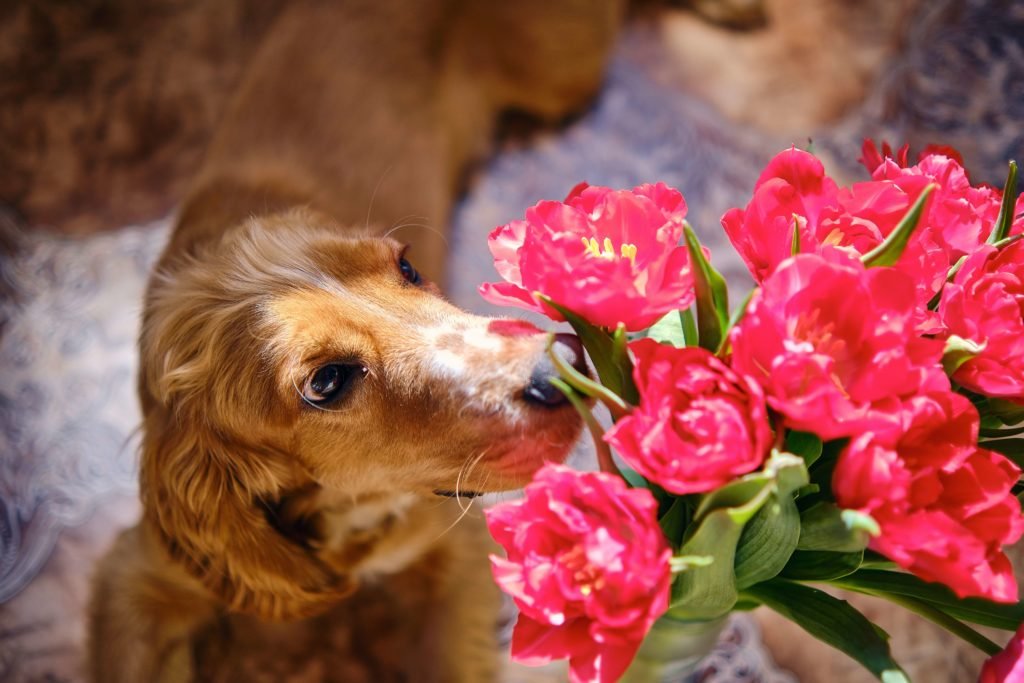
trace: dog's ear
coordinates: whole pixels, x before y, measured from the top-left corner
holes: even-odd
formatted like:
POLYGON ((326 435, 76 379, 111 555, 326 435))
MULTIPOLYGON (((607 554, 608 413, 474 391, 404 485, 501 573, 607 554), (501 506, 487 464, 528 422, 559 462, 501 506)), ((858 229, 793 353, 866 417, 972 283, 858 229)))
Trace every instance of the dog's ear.
MULTIPOLYGON (((265 503, 310 481, 288 449, 288 419, 277 406, 274 372, 267 359, 260 328, 261 297, 267 295, 258 278, 237 276, 221 260, 200 258, 181 265, 172 276, 156 275, 148 293, 140 349, 140 393, 144 416, 140 485, 145 514, 170 553, 231 609, 270 618, 307 616, 352 590, 348 577, 330 569, 312 551, 279 532, 267 518, 265 503)), ((258 273, 254 263, 248 271, 258 273)))
POLYGON ((278 470, 279 455, 224 436, 205 425, 157 409, 146 419, 141 474, 142 497, 147 520, 152 523, 170 554, 231 610, 277 619, 307 617, 355 590, 347 575, 335 573, 308 548, 282 534, 268 520, 262 501, 278 496, 289 474, 278 470))

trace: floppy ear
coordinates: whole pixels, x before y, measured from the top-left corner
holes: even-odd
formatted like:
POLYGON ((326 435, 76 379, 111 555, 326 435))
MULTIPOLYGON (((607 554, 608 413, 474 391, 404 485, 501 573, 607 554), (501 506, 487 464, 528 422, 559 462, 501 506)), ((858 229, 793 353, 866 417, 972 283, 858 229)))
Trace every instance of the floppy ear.
POLYGON ((260 302, 268 288, 258 280, 256 262, 246 265, 249 277, 238 276, 224 260, 195 258, 180 264, 172 276, 156 274, 148 294, 140 346, 140 394, 144 415, 140 485, 146 521, 153 526, 169 552, 229 608, 267 618, 289 618, 309 615, 353 590, 348 577, 331 570, 307 546, 278 532, 268 517, 264 503, 311 482, 287 448, 288 421, 272 398, 276 395, 274 373, 260 339, 260 302))
POLYGON ((278 532, 268 519, 260 501, 278 497, 289 476, 274 464, 281 456, 221 435, 199 421, 174 416, 160 408, 146 418, 141 475, 142 495, 146 518, 155 528, 172 556, 230 609, 266 618, 283 619, 309 616, 355 590, 347 575, 335 573, 308 548, 278 532))

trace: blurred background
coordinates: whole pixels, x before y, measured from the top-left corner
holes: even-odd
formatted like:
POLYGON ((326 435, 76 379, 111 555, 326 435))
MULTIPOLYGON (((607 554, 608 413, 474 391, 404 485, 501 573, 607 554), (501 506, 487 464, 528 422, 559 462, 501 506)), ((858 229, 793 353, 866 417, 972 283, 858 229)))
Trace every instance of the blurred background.
MULTIPOLYGON (((79 681, 89 574, 117 530, 134 522, 138 513, 135 476, 138 411, 133 390, 137 318, 145 279, 166 238, 173 216, 225 104, 262 36, 272 29, 283 0, 7 0, 0 3, 0 682, 79 681)), ((494 312, 475 293, 480 282, 494 279, 485 237, 493 227, 516 218, 539 199, 560 198, 579 181, 622 187, 661 180, 682 190, 690 206, 690 219, 735 289, 746 288, 748 275, 720 229, 719 218, 728 207, 745 205, 759 171, 773 154, 791 145, 813 148, 840 183, 867 178, 857 161, 864 136, 911 144, 913 154, 932 141, 959 148, 973 179, 1002 185, 1007 160, 1024 152, 1024 0, 692 0, 673 3, 635 2, 601 95, 589 110, 557 130, 535 131, 514 124, 496 142, 496 154, 475 172, 453 218, 448 293, 456 303, 478 312, 494 312)), ((776 665, 804 681, 869 680, 854 664, 769 615, 758 615, 760 630, 743 630, 744 665, 720 680, 781 681, 776 665)), ((973 681, 981 658, 935 628, 863 599, 858 604, 892 634, 897 655, 916 681, 973 681)))

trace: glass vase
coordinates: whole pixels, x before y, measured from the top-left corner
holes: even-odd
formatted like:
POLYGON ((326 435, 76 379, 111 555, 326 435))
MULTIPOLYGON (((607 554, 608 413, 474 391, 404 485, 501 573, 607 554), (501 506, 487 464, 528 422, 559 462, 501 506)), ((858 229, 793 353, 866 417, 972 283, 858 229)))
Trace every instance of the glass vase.
POLYGON ((726 623, 727 616, 707 621, 695 621, 681 620, 665 615, 656 621, 645 638, 634 660, 621 679, 621 683, 683 683, 689 675, 695 672, 702 659, 713 650, 726 623))

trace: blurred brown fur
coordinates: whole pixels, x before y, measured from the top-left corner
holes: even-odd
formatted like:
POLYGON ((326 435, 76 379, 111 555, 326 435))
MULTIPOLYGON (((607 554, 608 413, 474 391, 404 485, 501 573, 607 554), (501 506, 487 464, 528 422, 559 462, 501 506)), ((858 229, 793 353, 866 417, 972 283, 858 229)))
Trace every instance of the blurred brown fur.
POLYGON ((181 198, 244 67, 282 4, 279 0, 260 1, 146 0, 142 2, 95 0, 68 3, 57 0, 16 0, 0 4, 0 168, 0 200, 16 208, 30 225, 51 226, 63 232, 78 234, 161 217, 181 198))
MULTIPOLYGON (((181 201, 244 70, 283 5, 281 0, 203 2, 199 0, 87 0, 71 3, 55 0, 16 0, 0 7, 0 168, 0 199, 20 212, 26 223, 78 235, 160 217, 181 201)), ((836 118, 859 101, 889 54, 898 47, 906 19, 917 0, 850 2, 843 0, 689 0, 665 4, 656 0, 634 0, 630 5, 648 8, 674 4, 696 10, 671 12, 661 24, 678 84, 708 100, 731 118, 770 130, 802 135, 836 118)))
POLYGON ((761 22, 755 31, 737 32, 727 25, 716 26, 696 19, 691 13, 675 12, 661 24, 662 38, 672 54, 671 67, 676 84, 710 102, 729 119, 775 133, 806 137, 822 126, 832 123, 863 101, 866 92, 888 60, 897 51, 919 0, 763 0, 758 6, 761 22))

